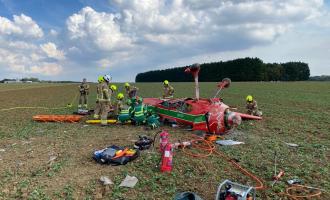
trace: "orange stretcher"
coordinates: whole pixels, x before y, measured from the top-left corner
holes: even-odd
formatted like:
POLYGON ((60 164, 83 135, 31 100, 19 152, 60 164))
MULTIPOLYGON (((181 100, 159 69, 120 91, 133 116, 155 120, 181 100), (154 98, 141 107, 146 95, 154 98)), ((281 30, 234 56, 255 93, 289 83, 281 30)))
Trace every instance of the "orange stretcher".
POLYGON ((77 115, 35 115, 37 116, 33 116, 33 120, 40 122, 71 122, 69 123, 79 122, 83 116, 77 115))

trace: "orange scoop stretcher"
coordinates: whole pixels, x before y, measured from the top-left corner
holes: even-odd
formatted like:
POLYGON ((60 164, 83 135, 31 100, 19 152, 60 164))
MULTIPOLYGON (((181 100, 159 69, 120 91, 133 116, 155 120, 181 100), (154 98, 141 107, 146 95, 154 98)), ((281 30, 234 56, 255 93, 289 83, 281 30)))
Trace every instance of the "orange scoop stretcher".
POLYGON ((33 116, 33 120, 40 122, 68 122, 70 123, 79 122, 83 116, 77 115, 35 115, 37 116, 33 116))

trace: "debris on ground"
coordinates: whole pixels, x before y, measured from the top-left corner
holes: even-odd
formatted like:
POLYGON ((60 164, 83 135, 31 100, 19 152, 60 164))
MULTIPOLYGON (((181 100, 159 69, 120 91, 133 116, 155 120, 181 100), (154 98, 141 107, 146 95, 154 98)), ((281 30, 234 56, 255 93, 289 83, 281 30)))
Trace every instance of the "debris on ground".
POLYGON ((101 176, 100 181, 101 181, 103 185, 110 185, 114 184, 111 179, 110 179, 106 176, 101 176))
POLYGON ((230 146, 235 145, 244 144, 246 143, 242 142, 231 140, 217 140, 216 143, 223 146, 230 146))
POLYGON ((289 143, 283 142, 290 147, 299 147, 299 145, 294 143, 289 143))
POLYGON ((32 141, 22 141, 22 145, 30 144, 32 141))
POLYGON ((0 149, 0 152, 5 152, 7 150, 3 149, 0 149))
POLYGON ((301 184, 304 182, 300 179, 291 179, 286 182, 290 185, 297 184, 301 184))
POLYGON ((50 156, 48 163, 51 163, 56 160, 57 156, 50 156))
POLYGON ((121 187, 125 187, 134 188, 134 187, 138 181, 138 180, 135 176, 131 176, 127 175, 124 180, 123 180, 119 186, 121 187))

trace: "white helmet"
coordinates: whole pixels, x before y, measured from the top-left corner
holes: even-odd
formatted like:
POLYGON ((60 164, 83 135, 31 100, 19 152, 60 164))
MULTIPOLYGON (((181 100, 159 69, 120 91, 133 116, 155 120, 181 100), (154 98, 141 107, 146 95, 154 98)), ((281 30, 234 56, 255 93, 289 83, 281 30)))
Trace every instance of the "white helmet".
POLYGON ((111 80, 111 79, 110 75, 104 75, 103 79, 107 82, 109 83, 111 80))

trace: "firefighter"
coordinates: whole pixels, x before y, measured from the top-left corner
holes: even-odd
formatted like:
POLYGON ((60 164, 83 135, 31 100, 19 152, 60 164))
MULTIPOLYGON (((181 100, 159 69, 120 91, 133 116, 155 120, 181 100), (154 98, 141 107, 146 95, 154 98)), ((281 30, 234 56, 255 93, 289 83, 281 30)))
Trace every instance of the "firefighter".
POLYGON ((246 104, 247 114, 253 115, 256 116, 262 116, 262 112, 258 110, 257 101, 255 101, 251 95, 248 95, 246 98, 246 104))
POLYGON ((173 98, 174 90, 174 88, 170 85, 168 80, 164 80, 163 85, 164 86, 163 93, 163 98, 173 98))
POLYGON ((125 85, 124 85, 127 97, 130 98, 136 97, 138 89, 137 87, 133 86, 132 86, 128 83, 126 81, 125 85))
POLYGON ((101 95, 100 93, 99 99, 101 110, 101 125, 107 125, 107 119, 109 111, 110 111, 111 101, 109 93, 109 84, 111 80, 111 77, 108 75, 103 76, 104 82, 101 83, 100 89, 101 95))
POLYGON ((118 93, 117 98, 116 104, 114 112, 114 113, 117 117, 121 111, 124 107, 124 103, 123 102, 124 98, 124 94, 122 93, 118 93))
POLYGON ((99 76, 98 79, 97 90, 96 105, 95 109, 94 110, 94 119, 98 119, 100 117, 101 105, 99 101, 99 99, 101 95, 102 91, 101 88, 102 84, 104 81, 103 76, 99 76))
MULTIPOLYGON (((111 99, 111 98, 117 90, 117 86, 115 85, 110 85, 109 88, 110 89, 109 91, 110 101, 111 99)), ((112 106, 112 102, 111 100, 111 104, 112 106)))
POLYGON ((89 85, 86 80, 86 78, 84 78, 81 84, 78 86, 79 88, 80 95, 78 107, 79 109, 82 108, 82 103, 85 105, 83 105, 86 110, 88 106, 87 104, 88 102, 87 98, 88 100, 89 89, 89 85))

